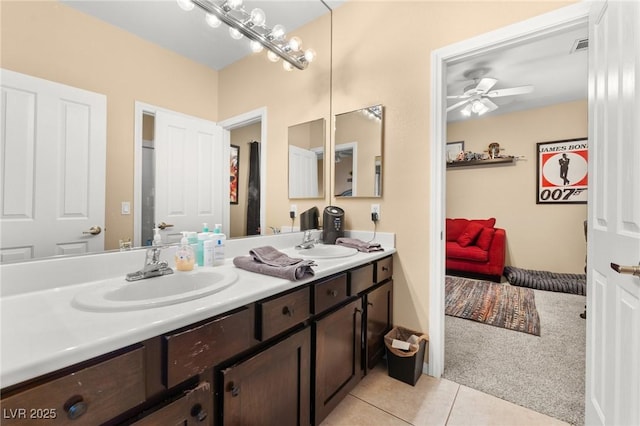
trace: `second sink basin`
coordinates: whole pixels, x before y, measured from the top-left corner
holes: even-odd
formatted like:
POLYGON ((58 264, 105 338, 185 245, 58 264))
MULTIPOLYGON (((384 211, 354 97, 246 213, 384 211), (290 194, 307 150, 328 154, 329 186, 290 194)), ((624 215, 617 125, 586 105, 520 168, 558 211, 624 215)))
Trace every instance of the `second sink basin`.
POLYGON ((313 247, 308 249, 295 249, 295 255, 303 258, 316 259, 322 259, 339 258, 352 256, 358 253, 357 249, 338 245, 322 244, 318 244, 313 247))
POLYGON ((106 280, 96 284, 97 288, 93 288, 77 293, 72 302, 78 307, 94 311, 123 311, 144 309, 170 305, 208 296, 223 290, 235 283, 238 277, 234 269, 218 269, 207 268, 189 272, 177 272, 173 274, 150 278, 128 283, 124 278, 106 280))

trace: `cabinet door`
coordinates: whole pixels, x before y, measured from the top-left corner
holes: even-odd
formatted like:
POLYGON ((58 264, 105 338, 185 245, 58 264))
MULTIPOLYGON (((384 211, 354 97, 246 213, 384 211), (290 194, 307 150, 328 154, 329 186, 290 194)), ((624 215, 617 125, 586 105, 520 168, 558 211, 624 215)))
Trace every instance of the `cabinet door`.
POLYGON ((315 369, 315 423, 317 426, 328 414, 348 393, 358 382, 362 376, 361 356, 362 322, 362 303, 360 298, 318 320, 314 323, 316 340, 315 369))
POLYGON ((385 351, 384 336, 392 327, 393 285, 393 281, 390 280, 365 295, 366 305, 366 338, 365 355, 366 365, 368 369, 372 369, 382 357, 385 351))
POLYGON ((222 371, 223 386, 222 391, 222 423, 226 425, 310 425, 310 329, 306 328, 250 358, 222 371))

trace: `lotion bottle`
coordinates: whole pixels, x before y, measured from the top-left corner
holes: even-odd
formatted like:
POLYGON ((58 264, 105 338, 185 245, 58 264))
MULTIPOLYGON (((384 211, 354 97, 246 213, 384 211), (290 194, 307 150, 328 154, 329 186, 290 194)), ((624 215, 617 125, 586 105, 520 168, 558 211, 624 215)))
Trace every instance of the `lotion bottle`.
POLYGON ((226 235, 222 233, 222 224, 215 224, 214 232, 211 238, 213 241, 213 265, 215 266, 224 264, 225 256, 225 249, 226 235))
POLYGON ((189 271, 193 270, 195 262, 195 254, 193 249, 191 245, 189 244, 187 236, 187 232, 182 232, 183 236, 180 243, 180 246, 176 252, 174 257, 176 269, 179 271, 189 271))
POLYGON ((197 234, 197 248, 196 257, 198 266, 204 266, 204 242, 208 239, 210 235, 207 223, 203 223, 203 231, 197 234))

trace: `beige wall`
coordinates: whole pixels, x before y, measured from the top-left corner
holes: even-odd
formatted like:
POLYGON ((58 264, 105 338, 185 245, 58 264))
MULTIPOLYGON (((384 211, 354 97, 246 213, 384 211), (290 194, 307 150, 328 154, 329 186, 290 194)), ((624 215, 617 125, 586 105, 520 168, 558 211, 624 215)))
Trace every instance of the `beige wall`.
POLYGON ((134 102, 139 101, 214 121, 217 119, 217 99, 218 77, 217 72, 139 38, 55 1, 2 1, 1 32, 1 67, 11 70, 107 95, 107 139, 105 249, 117 249, 119 240, 133 239, 133 215, 120 215, 121 201, 130 201, 132 210, 137 207, 133 205, 134 137, 134 102))
POLYGON ((249 165, 250 146, 248 143, 252 141, 260 141, 261 135, 261 123, 258 122, 250 125, 234 129, 230 133, 230 143, 239 147, 239 158, 240 156, 239 167, 238 204, 230 205, 230 238, 244 236, 246 236, 247 201, 248 187, 249 165))
POLYGON ((536 185, 536 143, 550 141, 586 137, 588 129, 588 106, 585 100, 532 110, 453 123, 448 126, 447 135, 449 141, 464 141, 466 151, 482 153, 491 142, 498 142, 503 150, 500 154, 527 157, 511 165, 448 169, 446 174, 447 190, 446 217, 486 218, 493 217, 497 218, 496 226, 507 229, 507 264, 522 268, 560 272, 583 273, 586 251, 583 223, 587 216, 587 205, 539 205, 535 203, 536 185))

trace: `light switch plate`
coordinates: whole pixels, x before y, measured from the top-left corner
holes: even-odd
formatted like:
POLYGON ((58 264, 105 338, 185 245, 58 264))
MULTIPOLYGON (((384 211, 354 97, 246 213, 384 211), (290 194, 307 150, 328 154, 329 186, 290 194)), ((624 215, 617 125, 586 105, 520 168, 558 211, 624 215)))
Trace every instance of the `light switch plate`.
POLYGON ((121 203, 121 214, 124 215, 129 215, 130 213, 130 202, 126 201, 125 201, 121 203))

